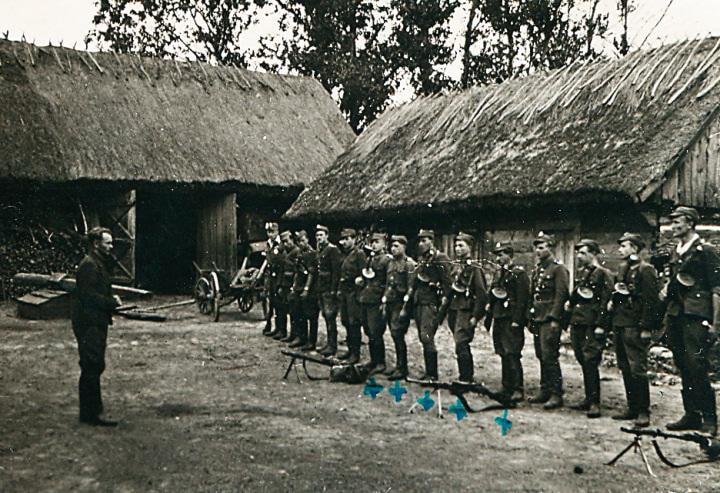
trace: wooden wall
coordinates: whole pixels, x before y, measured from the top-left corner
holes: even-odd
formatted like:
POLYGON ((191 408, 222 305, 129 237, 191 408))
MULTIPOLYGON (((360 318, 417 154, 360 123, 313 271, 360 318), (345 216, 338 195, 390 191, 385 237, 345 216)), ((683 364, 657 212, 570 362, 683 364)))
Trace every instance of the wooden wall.
POLYGON ((236 197, 235 193, 214 193, 203 197, 200 204, 197 228, 197 262, 202 268, 211 269, 213 262, 221 269, 234 274, 237 269, 237 228, 236 197))
POLYGON ((661 188, 661 196, 663 200, 670 201, 674 204, 690 205, 701 208, 720 208, 720 121, 717 119, 705 129, 696 143, 690 148, 681 164, 669 173, 668 178, 661 188))

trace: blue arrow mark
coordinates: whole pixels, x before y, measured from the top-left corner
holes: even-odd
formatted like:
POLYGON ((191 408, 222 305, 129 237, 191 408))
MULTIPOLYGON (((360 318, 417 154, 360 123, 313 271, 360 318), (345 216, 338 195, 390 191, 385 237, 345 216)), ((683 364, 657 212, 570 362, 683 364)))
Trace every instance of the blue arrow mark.
POLYGON ((384 387, 380 385, 376 382, 374 377, 371 377, 364 388, 363 395, 368 395, 374 400, 379 393, 381 393, 384 387))
POLYGON ((430 396, 430 391, 425 391, 424 396, 418 399, 417 402, 422 406, 425 411, 428 411, 433 408, 435 402, 430 396))
POLYGON ((469 415, 463 403, 457 398, 457 402, 449 407, 449 412, 455 414, 457 421, 460 421, 469 415))
POLYGON ((406 388, 402 386, 399 380, 396 380, 394 386, 388 392, 393 396, 396 403, 398 403, 402 401, 404 395, 408 392, 406 388))
POLYGON ((494 421, 501 427, 501 432, 502 436, 506 436, 512 427, 512 422, 508 418, 508 409, 505 409, 502 417, 496 417, 494 421))

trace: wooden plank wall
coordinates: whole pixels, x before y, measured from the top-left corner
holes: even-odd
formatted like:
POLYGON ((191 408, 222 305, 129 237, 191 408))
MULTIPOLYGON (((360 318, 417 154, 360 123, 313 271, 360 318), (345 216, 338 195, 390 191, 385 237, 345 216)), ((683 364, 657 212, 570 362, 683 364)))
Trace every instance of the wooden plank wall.
POLYGON ((237 269, 237 232, 236 199, 235 193, 218 193, 204 197, 201 205, 197 229, 197 262, 202 268, 211 269, 213 261, 221 269, 233 274, 237 269))
POLYGON ((696 144, 691 148, 682 164, 670 172, 669 176, 662 188, 662 199, 671 201, 675 204, 690 205, 701 208, 720 208, 720 122, 716 119, 703 133, 696 144))

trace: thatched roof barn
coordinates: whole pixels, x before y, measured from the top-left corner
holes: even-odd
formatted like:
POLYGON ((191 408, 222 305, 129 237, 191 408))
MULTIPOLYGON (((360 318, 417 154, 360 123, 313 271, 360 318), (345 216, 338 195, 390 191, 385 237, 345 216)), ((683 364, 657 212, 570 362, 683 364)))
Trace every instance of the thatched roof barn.
POLYGON ((489 233, 500 229, 531 231, 541 228, 573 231, 572 237, 597 231, 601 226, 614 235, 617 228, 651 228, 660 214, 672 203, 684 203, 711 210, 720 207, 720 123, 720 38, 693 40, 629 54, 624 59, 577 62, 564 68, 460 92, 421 98, 383 113, 332 166, 308 187, 287 213, 288 219, 345 223, 385 223, 390 228, 421 223, 449 231, 461 227, 489 233))
MULTIPOLYGON (((94 53, 0 40, 0 185, 5 193, 14 193, 26 199, 29 187, 46 195, 48 187, 66 193, 58 203, 69 202, 77 213, 78 201, 88 222, 106 223, 123 216, 118 232, 135 245, 135 222, 146 224, 149 231, 167 223, 192 238, 197 260, 206 265, 213 261, 230 269, 235 266, 237 236, 248 235, 236 230, 239 210, 240 223, 256 223, 282 214, 305 185, 320 174, 355 138, 334 102, 318 82, 309 78, 258 73, 234 67, 154 59, 109 53, 94 53), (142 203, 154 220, 140 219, 142 203), (244 212, 265 216, 254 221, 243 216, 244 212), (112 195, 114 204, 107 208, 104 200, 112 195)), ((134 251, 124 267, 133 281, 136 263, 134 251)), ((192 269, 191 258, 183 258, 184 268, 192 269)), ((174 243, 173 235, 155 242, 174 243)))

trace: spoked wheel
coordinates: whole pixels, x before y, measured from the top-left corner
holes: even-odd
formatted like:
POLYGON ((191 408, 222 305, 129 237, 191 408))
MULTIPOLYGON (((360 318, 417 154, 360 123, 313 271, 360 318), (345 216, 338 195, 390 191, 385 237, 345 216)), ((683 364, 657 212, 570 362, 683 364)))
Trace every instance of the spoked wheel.
POLYGON ((206 277, 204 276, 199 278, 194 287, 194 298, 199 311, 202 315, 208 315, 212 313, 214 302, 217 297, 217 294, 212 282, 206 277))
POLYGON ((237 299, 239 308, 242 313, 246 313, 250 311, 253 307, 254 303, 253 295, 251 291, 247 291, 238 296, 237 299))

